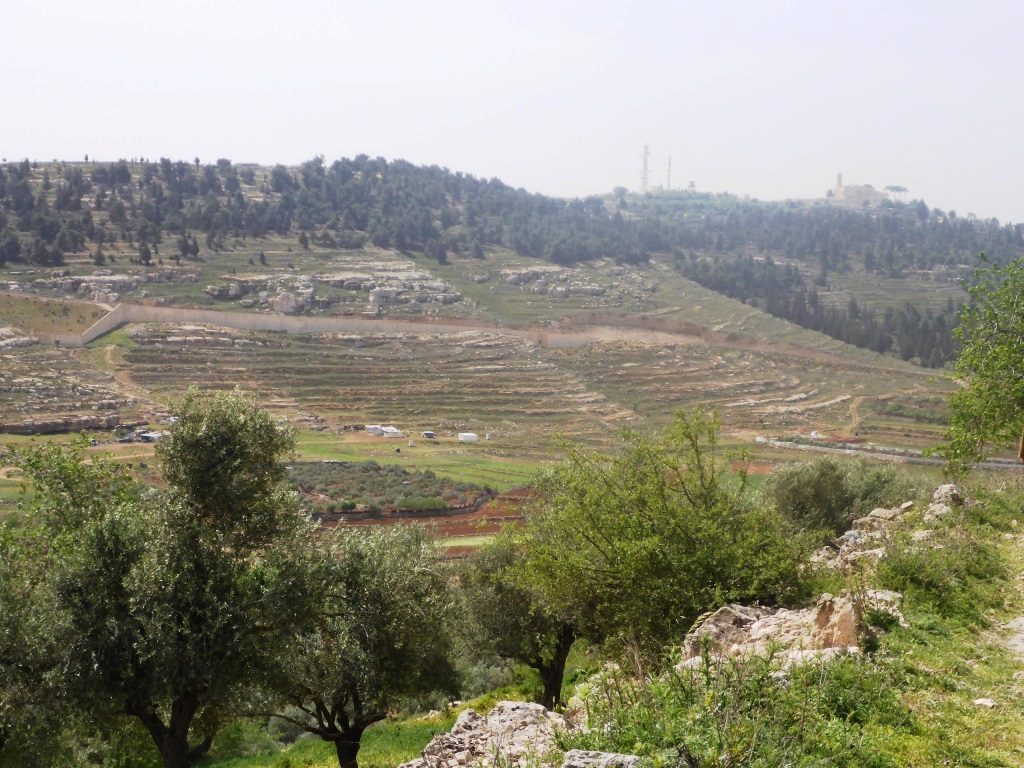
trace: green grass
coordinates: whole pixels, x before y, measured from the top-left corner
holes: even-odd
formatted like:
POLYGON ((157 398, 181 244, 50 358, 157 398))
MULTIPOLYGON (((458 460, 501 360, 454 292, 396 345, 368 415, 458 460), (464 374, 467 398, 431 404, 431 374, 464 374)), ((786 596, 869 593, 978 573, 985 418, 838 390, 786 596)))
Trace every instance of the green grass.
POLYGON ((371 459, 381 464, 393 464, 420 471, 429 470, 457 481, 489 486, 497 490, 505 490, 523 485, 546 466, 546 462, 533 459, 498 456, 485 452, 487 443, 465 444, 416 440, 416 445, 410 448, 404 440, 400 446, 395 446, 381 438, 379 442, 351 442, 340 436, 314 432, 298 434, 298 456, 303 459, 334 459, 344 461, 365 461, 371 459), (396 453, 395 448, 400 448, 402 453, 396 453))
MULTIPOLYGON (((422 749, 435 733, 447 731, 455 720, 453 715, 444 718, 414 719, 378 723, 365 732, 358 757, 360 768, 391 768, 419 756, 422 749)), ((332 745, 319 739, 304 737, 288 747, 254 756, 205 761, 200 764, 206 768, 337 768, 337 759, 332 745)))
MULTIPOLYGON (((1023 662, 1006 647, 1000 625, 1024 612, 1024 596, 1018 576, 1024 569, 1024 540, 1013 534, 1024 511, 1023 487, 1018 482, 996 493, 978 489, 983 506, 963 508, 931 527, 934 538, 924 545, 899 535, 887 544, 888 555, 876 574, 855 572, 844 587, 873 586, 902 589, 907 627, 875 621, 875 637, 864 640, 865 654, 791 669, 781 686, 772 666, 761 659, 727 662, 710 672, 694 674, 653 673, 639 683, 623 675, 592 700, 591 717, 610 726, 567 738, 564 746, 640 753, 659 766, 678 765, 681 747, 705 766, 741 756, 737 765, 768 768, 780 765, 877 766, 1020 766, 1024 760, 1024 683, 1013 678, 1023 662), (993 698, 997 707, 988 710, 973 703, 977 698, 993 698)), ((921 526, 921 503, 906 521, 906 533, 921 526)))
POLYGON ((104 348, 112 345, 127 350, 133 349, 137 346, 124 327, 113 330, 96 340, 90 343, 89 348, 104 348))
POLYGON ((0 296, 0 326, 13 326, 22 330, 37 333, 75 333, 83 331, 103 316, 107 311, 88 302, 73 300, 56 300, 4 292, 0 296))
POLYGON ((487 452, 486 442, 462 443, 449 440, 417 440, 413 448, 404 440, 398 446, 382 439, 372 442, 347 440, 344 436, 320 432, 303 432, 298 435, 298 456, 303 459, 335 459, 341 461, 375 461, 379 464, 395 464, 409 469, 428 470, 461 482, 470 482, 502 490, 523 485, 549 465, 548 462, 527 458, 496 456, 487 452), (397 446, 402 453, 394 453, 397 446))
POLYGON ((478 536, 459 536, 444 538, 439 541, 440 546, 445 547, 478 547, 482 546, 493 539, 495 535, 482 535, 478 536))

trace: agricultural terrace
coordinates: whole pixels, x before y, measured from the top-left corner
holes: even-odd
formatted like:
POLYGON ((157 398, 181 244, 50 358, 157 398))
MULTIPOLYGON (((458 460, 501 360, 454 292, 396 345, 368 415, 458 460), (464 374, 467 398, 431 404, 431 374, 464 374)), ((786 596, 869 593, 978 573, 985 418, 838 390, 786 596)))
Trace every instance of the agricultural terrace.
POLYGON ((29 421, 50 421, 76 415, 88 417, 117 410, 123 419, 134 413, 134 400, 123 389, 112 374, 94 367, 83 360, 81 351, 37 344, 29 347, 0 351, 0 423, 5 425, 20 424, 29 421))
POLYGON ((585 443, 600 443, 609 439, 609 426, 623 419, 621 410, 604 396, 588 389, 580 378, 541 355, 538 346, 517 338, 476 331, 454 334, 392 334, 286 337, 279 334, 143 326, 130 330, 135 346, 126 352, 125 361, 134 383, 165 399, 179 393, 188 381, 210 389, 240 388, 255 393, 267 407, 300 409, 314 413, 328 429, 350 424, 393 423, 415 438, 421 430, 432 430, 441 435, 469 431, 492 436, 510 455, 554 453, 554 435, 585 443))
POLYGON ((860 439, 891 445, 924 447, 940 439, 944 414, 944 394, 948 387, 935 377, 902 367, 889 368, 818 354, 766 347, 760 349, 724 343, 701 343, 656 347, 632 343, 591 345, 577 350, 552 350, 546 354, 561 367, 574 372, 595 390, 648 422, 663 423, 678 409, 701 405, 717 410, 725 427, 735 433, 784 434, 819 432, 825 436, 860 439))
POLYGON ((726 427, 745 435, 811 433, 913 447, 932 445, 941 435, 944 397, 950 387, 931 373, 874 356, 872 360, 853 359, 776 344, 758 345, 651 332, 653 342, 596 340, 577 349, 545 349, 525 340, 482 330, 457 333, 288 336, 192 326, 150 325, 130 327, 131 348, 124 350, 124 364, 133 382, 162 400, 174 395, 190 380, 218 390, 238 387, 256 393, 265 405, 311 412, 327 430, 358 423, 394 423, 413 437, 426 428, 445 435, 467 430, 493 436, 488 451, 511 456, 549 457, 558 451, 556 437, 600 447, 610 445, 620 427, 644 429, 663 423, 677 409, 702 404, 718 409, 726 427))

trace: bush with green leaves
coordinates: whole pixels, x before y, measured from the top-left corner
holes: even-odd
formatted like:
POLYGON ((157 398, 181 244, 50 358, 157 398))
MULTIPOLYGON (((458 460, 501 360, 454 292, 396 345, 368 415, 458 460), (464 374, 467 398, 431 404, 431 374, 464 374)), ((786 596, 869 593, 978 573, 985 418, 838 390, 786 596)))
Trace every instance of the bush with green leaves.
POLYGON ((465 634, 471 649, 480 656, 493 655, 525 664, 536 670, 541 678, 542 690, 537 702, 551 709, 562 699, 562 686, 567 660, 578 633, 569 615, 556 613, 546 605, 541 594, 519 576, 516 567, 524 553, 512 531, 506 531, 480 548, 467 559, 459 573, 459 580, 465 612, 465 634))
POLYGON ((1018 258, 1005 266, 987 265, 977 270, 973 282, 968 288, 971 301, 961 309, 955 336, 963 344, 954 364, 955 375, 962 384, 949 398, 950 421, 945 443, 939 450, 947 459, 947 470, 954 474, 964 474, 972 462, 984 457, 995 449, 1007 447, 1015 442, 1018 460, 1024 461, 1024 258, 1018 258))
POLYGON ((915 540, 906 528, 895 533, 886 549, 887 555, 879 564, 877 577, 881 586, 902 592, 909 599, 941 617, 970 626, 988 626, 990 612, 1002 606, 1010 595, 1004 586, 1012 574, 995 535, 1015 530, 1013 521, 1021 516, 1024 505, 1024 493, 1019 483, 993 491, 980 486, 970 490, 980 503, 955 508, 952 514, 929 524, 930 534, 922 540, 915 540))
POLYGON ((760 491, 761 497, 776 508, 782 514, 802 528, 835 534, 848 529, 854 520, 867 514, 874 508, 902 502, 914 493, 908 479, 893 466, 874 466, 864 461, 842 462, 830 456, 779 467, 767 477, 760 491))
POLYGON ((565 461, 541 480, 542 501, 521 533, 523 554, 518 567, 520 581, 534 591, 553 614, 565 617, 583 634, 597 641, 611 637, 657 654, 663 645, 678 639, 701 613, 729 602, 789 603, 808 596, 811 575, 806 565, 811 541, 771 507, 754 503, 745 472, 729 472, 717 444, 718 420, 700 411, 677 414, 667 430, 651 438, 627 433, 622 450, 611 456, 595 455, 570 447, 565 461))

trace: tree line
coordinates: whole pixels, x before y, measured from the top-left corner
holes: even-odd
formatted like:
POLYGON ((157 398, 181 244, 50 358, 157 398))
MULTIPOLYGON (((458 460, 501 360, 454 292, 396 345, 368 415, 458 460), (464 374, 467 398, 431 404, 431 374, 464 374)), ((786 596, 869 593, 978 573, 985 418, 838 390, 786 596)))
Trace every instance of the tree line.
POLYGON ((327 163, 320 156, 291 169, 280 164, 268 169, 218 160, 212 164, 169 160, 79 164, 64 163, 38 171, 28 160, 0 167, 0 260, 57 265, 64 253, 81 252, 87 243, 102 255, 103 243, 121 242, 153 256, 165 235, 186 239, 170 257, 194 257, 194 233, 202 233, 207 249, 222 248, 228 238, 295 236, 304 243, 333 248, 360 248, 369 243, 382 247, 423 252, 442 261, 452 252, 482 257, 486 246, 501 246, 526 256, 567 264, 605 257, 624 263, 640 263, 652 254, 681 249, 712 256, 753 250, 810 265, 824 273, 856 265, 889 277, 909 269, 969 264, 980 251, 1002 264, 1024 251, 1024 227, 1001 224, 995 219, 980 221, 918 204, 887 203, 885 207, 860 210, 743 200, 730 195, 613 196, 565 200, 516 189, 496 179, 483 179, 442 168, 361 156, 327 163))
POLYGON ((816 286, 808 281, 800 270, 792 265, 781 265, 770 258, 756 259, 748 255, 714 258, 677 252, 675 265, 680 274, 709 289, 764 310, 770 314, 853 345, 884 354, 894 354, 905 360, 917 359, 924 367, 941 368, 956 356, 957 344, 953 334, 960 308, 950 298, 942 309, 936 312, 929 309, 923 312, 908 302, 901 307, 891 306, 879 311, 861 306, 854 296, 845 306, 829 306, 820 297, 816 286))
POLYGON ((557 199, 442 168, 362 156, 326 163, 320 156, 291 169, 280 164, 267 169, 219 159, 214 163, 139 160, 35 167, 28 160, 0 166, 0 264, 25 262, 40 266, 61 265, 66 253, 90 252, 97 265, 104 264, 115 248, 128 249, 139 263, 198 258, 202 246, 215 251, 237 238, 295 237, 301 247, 359 249, 367 245, 421 252, 443 263, 453 253, 485 259, 486 248, 499 247, 565 265, 605 257, 621 263, 643 263, 653 254, 674 254, 682 273, 708 288, 759 306, 774 315, 862 347, 939 367, 952 359, 955 306, 931 313, 906 305, 875 312, 861 307, 826 307, 802 275, 811 275, 822 286, 831 273, 860 270, 890 279, 916 269, 945 269, 950 278, 966 276, 980 252, 1002 265, 1024 253, 1024 227, 930 208, 920 201, 857 210, 833 206, 759 202, 723 195, 628 196, 623 190, 605 198, 557 199))

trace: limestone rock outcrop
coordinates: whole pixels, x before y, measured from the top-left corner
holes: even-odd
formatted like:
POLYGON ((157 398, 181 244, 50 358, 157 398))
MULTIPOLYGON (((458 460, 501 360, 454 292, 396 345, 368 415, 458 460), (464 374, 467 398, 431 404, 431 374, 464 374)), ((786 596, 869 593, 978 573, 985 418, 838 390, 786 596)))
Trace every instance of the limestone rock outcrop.
POLYGON ((705 646, 713 658, 733 658, 776 653, 783 667, 808 660, 826 658, 840 654, 859 652, 861 620, 864 612, 875 611, 889 614, 902 624, 904 620, 900 611, 901 597, 898 593, 878 590, 870 590, 856 597, 846 593, 837 596, 823 594, 813 607, 797 610, 731 605, 725 606, 699 620, 689 632, 684 642, 681 669, 696 668, 702 664, 705 646))
POLYGON ((933 493, 932 502, 925 511, 923 520, 927 523, 932 523, 943 517, 950 515, 954 509, 964 505, 966 501, 955 484, 945 484, 937 487, 933 493))
MULTIPOLYGON (((450 732, 436 735, 423 750, 421 757, 403 764, 398 768, 491 768, 498 765, 508 768, 523 768, 550 763, 549 755, 557 749, 556 732, 572 728, 565 718, 534 703, 503 700, 485 717, 472 710, 462 711, 450 732)), ((563 757, 562 768, 639 768, 643 761, 639 756, 583 750, 569 750, 563 757)))
POLYGON ((616 753, 611 753, 582 750, 569 750, 564 756, 561 768, 638 768, 642 763, 641 758, 635 755, 616 753))
POLYGON ((15 422, 8 422, 0 423, 0 432, 11 434, 29 435, 60 434, 83 431, 99 431, 110 430, 120 425, 120 416, 116 413, 106 413, 104 414, 73 414, 58 416, 42 417, 15 422))
POLYGON ((36 343, 37 339, 15 328, 6 326, 0 327, 0 350, 28 346, 36 343))
POLYGON ((454 768, 500 764, 509 768, 522 768, 555 749, 555 731, 567 728, 566 719, 536 703, 504 701, 498 703, 486 718, 471 710, 462 711, 450 732, 436 735, 423 750, 421 758, 403 764, 400 768, 454 768))

